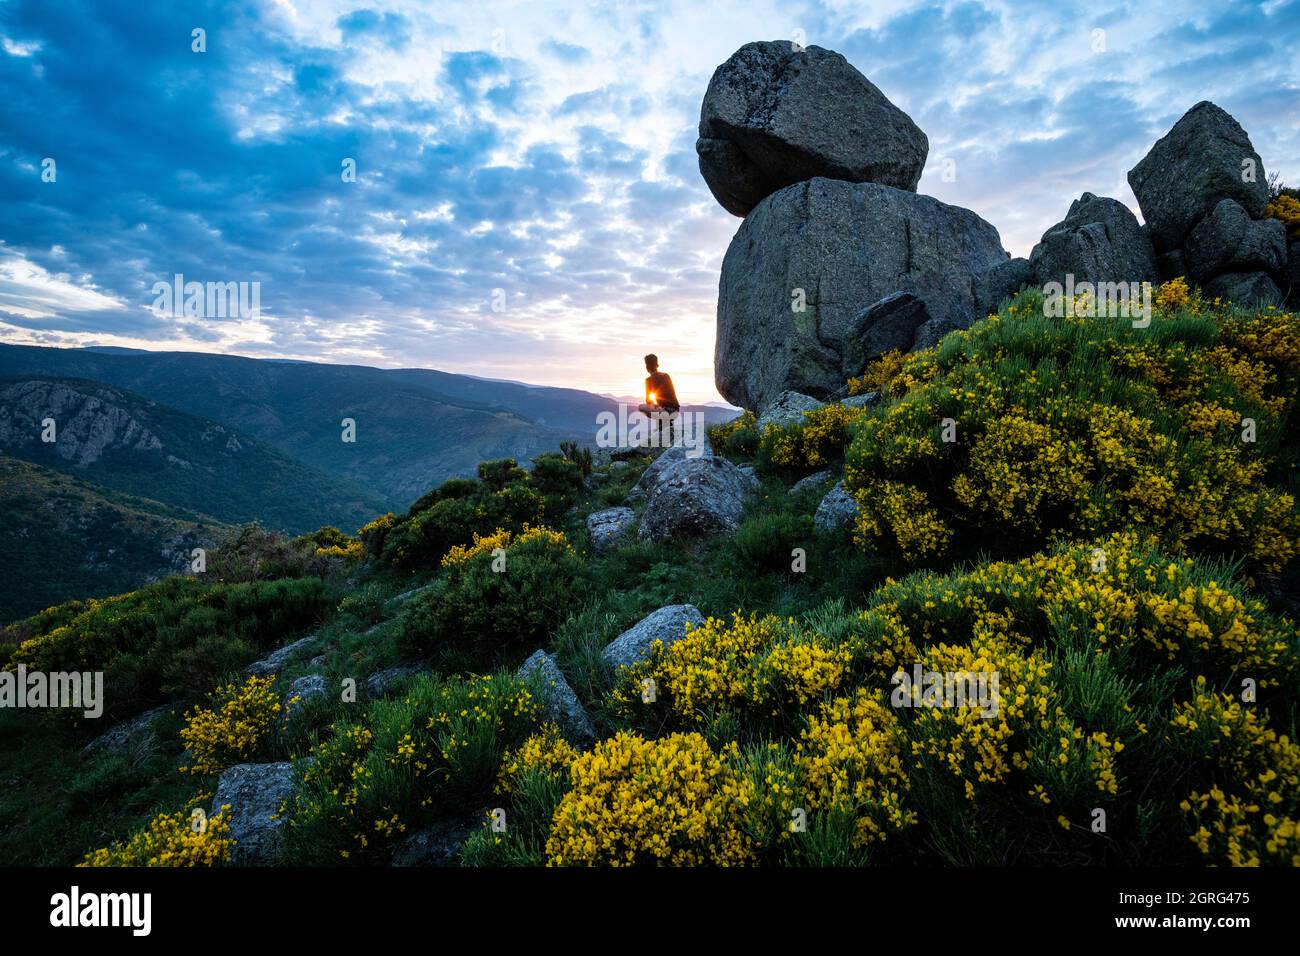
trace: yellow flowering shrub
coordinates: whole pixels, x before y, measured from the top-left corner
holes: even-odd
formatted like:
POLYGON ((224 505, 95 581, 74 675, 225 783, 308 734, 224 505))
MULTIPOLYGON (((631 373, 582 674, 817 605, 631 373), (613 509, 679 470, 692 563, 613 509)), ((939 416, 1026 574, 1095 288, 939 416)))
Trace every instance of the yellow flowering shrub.
POLYGON ((675 734, 659 740, 650 740, 622 731, 572 762, 571 789, 557 805, 546 849, 549 865, 623 866, 653 864, 680 866, 707 865, 742 865, 754 861, 755 847, 742 826, 746 808, 754 798, 751 781, 735 767, 739 757, 734 743, 718 755, 699 734, 675 734))
POLYGON ((913 563, 949 556, 952 543, 1030 552, 1046 545, 1136 527, 1151 528, 1170 549, 1246 554, 1255 567, 1278 571, 1300 554, 1300 509, 1285 477, 1297 466, 1296 400, 1300 387, 1300 317, 1273 309, 1245 315, 1206 307, 1177 280, 1164 285, 1151 326, 1134 329, 1130 320, 1073 316, 1056 319, 1015 308, 947 338, 943 345, 898 361, 883 389, 894 397, 856 423, 846 459, 846 487, 860 505, 856 539, 866 551, 886 547, 913 563))
POLYGON ((182 772, 201 774, 219 773, 227 767, 250 759, 255 756, 274 727, 282 706, 273 689, 275 677, 250 677, 245 683, 224 685, 211 694, 209 707, 199 707, 187 715, 186 726, 181 729, 181 737, 193 756, 188 766, 181 768, 182 772))
POLYGON ((572 551, 563 533, 540 526, 535 527, 525 524, 522 531, 516 535, 509 531, 500 529, 487 536, 480 536, 477 532, 473 533, 473 543, 467 546, 459 545, 452 546, 441 559, 441 567, 463 566, 482 554, 490 554, 498 549, 507 550, 513 545, 517 547, 536 541, 543 542, 572 551))
POLYGON ((1300 239, 1300 199, 1284 193, 1271 200, 1266 207, 1265 216, 1283 222, 1286 227, 1289 241, 1300 239))
POLYGON ((803 779, 803 793, 810 810, 832 808, 852 813, 856 818, 855 847, 879 841, 916 823, 916 814, 903 806, 910 784, 905 767, 909 747, 895 715, 865 690, 859 690, 852 698, 838 698, 822 705, 819 715, 810 718, 799 743, 795 761, 803 779))
POLYGON ((740 415, 728 422, 709 427, 707 432, 711 448, 716 453, 720 454, 730 450, 739 433, 756 430, 756 419, 754 413, 746 410, 740 415))
POLYGON ((823 637, 798 626, 795 621, 770 615, 745 617, 737 612, 730 623, 713 618, 688 631, 684 638, 665 647, 660 641, 653 645, 648 659, 623 670, 610 698, 616 710, 629 716, 643 709, 642 690, 645 681, 650 679, 678 723, 685 725, 701 723, 722 709, 753 711, 759 717, 780 715, 839 687, 848 674, 854 656, 851 646, 834 644, 823 637))
POLYGON ((132 835, 128 840, 88 853, 80 866, 89 867, 211 867, 229 862, 234 845, 226 812, 230 808, 224 805, 220 812, 211 817, 198 817, 185 810, 170 814, 160 813, 143 829, 132 835))
POLYGON ((465 678, 422 677, 414 681, 403 700, 376 702, 360 723, 340 723, 312 752, 316 758, 306 770, 289 816, 292 841, 323 863, 382 861, 395 840, 435 814, 449 800, 466 800, 480 806, 503 781, 502 760, 506 753, 531 754, 540 742, 525 747, 525 740, 538 729, 538 704, 519 680, 488 675, 465 678))
POLYGON ((838 403, 829 403, 804 413, 800 421, 784 426, 768 423, 762 435, 759 451, 759 462, 768 462, 780 468, 796 470, 809 470, 823 468, 841 456, 851 437, 853 425, 868 413, 868 409, 851 407, 838 403))
POLYGON ((1300 865, 1300 745, 1269 727, 1266 712, 1210 690, 1204 676, 1198 678, 1196 696, 1177 705, 1169 726, 1169 743, 1193 765, 1193 771, 1202 777, 1203 785, 1189 794, 1179 805, 1193 829, 1189 839, 1207 859, 1235 866, 1256 866, 1264 864, 1300 865))
POLYGON ((548 722, 535 734, 526 739, 517 749, 507 752, 503 759, 499 776, 499 790, 505 794, 513 790, 517 780, 523 774, 533 772, 556 778, 567 778, 571 766, 579 752, 564 738, 557 724, 548 722))

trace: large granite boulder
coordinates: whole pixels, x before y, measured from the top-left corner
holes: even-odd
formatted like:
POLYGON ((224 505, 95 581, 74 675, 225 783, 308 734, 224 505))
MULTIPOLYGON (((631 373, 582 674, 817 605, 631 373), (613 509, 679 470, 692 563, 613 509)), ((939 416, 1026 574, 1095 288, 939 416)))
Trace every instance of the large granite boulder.
POLYGON ((683 460, 665 473, 651 491, 640 524, 638 535, 641 540, 660 542, 677 539, 697 538, 733 532, 739 527, 746 504, 761 485, 753 473, 746 473, 725 458, 708 457, 683 460))
POLYGON ((848 378, 861 373, 864 309, 894 293, 907 291, 923 302, 930 317, 964 329, 975 317, 973 279, 1007 259, 996 229, 971 211, 889 186, 818 178, 786 188, 764 199, 740 226, 724 258, 720 281, 715 359, 716 384, 730 403, 752 410, 761 409, 783 391, 794 390, 819 399, 833 395, 848 378))
POLYGON ((664 606, 648 615, 631 628, 623 632, 604 649, 602 656, 605 661, 614 667, 627 667, 649 657, 651 647, 656 640, 661 641, 665 647, 685 638, 688 627, 694 628, 704 623, 705 618, 697 608, 688 604, 664 606))
POLYGON ((787 40, 747 43, 715 70, 702 103, 697 150, 701 174, 720 205, 737 216, 745 216, 765 197, 787 186, 819 176, 853 182, 875 182, 914 192, 928 153, 928 137, 840 54, 816 46, 798 47, 787 40))
POLYGON ((555 723, 567 739, 583 746, 595 741, 595 733, 587 712, 565 678, 554 658, 539 649, 530 656, 518 670, 517 675, 524 680, 535 678, 541 686, 544 714, 546 719, 555 723))
POLYGON ((1073 202, 1065 219, 1047 230, 1032 251, 1029 260, 1033 281, 1040 286, 1053 281, 1065 286, 1067 275, 1072 275, 1075 283, 1127 283, 1154 282, 1158 281, 1158 270, 1152 243, 1131 211, 1118 200, 1086 193, 1073 202))
POLYGON ((231 836, 235 842, 231 861, 238 865, 269 865, 278 862, 283 852, 288 815, 282 812, 282 805, 293 795, 296 777, 290 762, 259 764, 240 764, 228 768, 220 775, 211 808, 211 815, 215 816, 225 806, 229 805, 228 816, 231 836))
POLYGON ((1262 271, 1279 274, 1287 260, 1286 227, 1279 219, 1252 219, 1241 205, 1232 199, 1223 199, 1214 208, 1189 234, 1183 249, 1184 259, 1189 276, 1199 283, 1226 272, 1262 271))
POLYGON ((1211 102, 1203 101, 1192 107, 1128 174, 1128 181, 1136 196, 1152 240, 1158 253, 1180 247, 1193 228, 1225 197, 1240 203, 1252 220, 1262 217, 1269 197, 1263 161, 1254 149, 1247 134, 1232 116, 1211 102))

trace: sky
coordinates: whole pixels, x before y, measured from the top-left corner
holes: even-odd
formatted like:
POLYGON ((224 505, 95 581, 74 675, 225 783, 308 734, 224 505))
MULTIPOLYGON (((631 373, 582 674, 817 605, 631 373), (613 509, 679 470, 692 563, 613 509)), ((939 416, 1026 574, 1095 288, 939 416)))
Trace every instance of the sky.
POLYGON ((623 395, 640 390, 643 353, 656 351, 684 401, 718 401, 712 370, 718 271, 739 222, 715 203, 698 172, 694 148, 700 103, 713 69, 749 40, 790 39, 839 51, 927 132, 931 152, 918 191, 972 209, 996 226, 1008 251, 1023 256, 1084 190, 1116 197, 1140 214, 1124 175, 1190 106, 1210 98, 1241 121, 1268 171, 1300 184, 1300 0, 1245 2, 775 2, 374 2, 370 0, 0 0, 0 342, 62 346, 109 345, 400 367, 415 366, 623 395), (257 282, 258 314, 207 318, 157 309, 158 285, 179 273, 194 282, 257 282))

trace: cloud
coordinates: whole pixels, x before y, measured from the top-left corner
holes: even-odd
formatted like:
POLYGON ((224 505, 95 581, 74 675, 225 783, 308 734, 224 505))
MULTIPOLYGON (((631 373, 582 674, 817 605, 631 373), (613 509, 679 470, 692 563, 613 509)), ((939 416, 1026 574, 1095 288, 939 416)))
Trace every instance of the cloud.
POLYGON ((1291 63, 1300 38, 1297 3, 1038 4, 1005 2, 881 3, 668 0, 634 5, 473 3, 448 7, 386 0, 295 3, 140 0, 127 9, 88 0, 14 0, 0 9, 0 209, 0 337, 49 344, 108 343, 444 369, 618 393, 637 391, 641 353, 660 353, 685 396, 714 399, 711 370, 717 269, 739 221, 718 208, 699 176, 694 148, 699 102, 713 69, 745 41, 795 36, 841 52, 926 129, 932 149, 920 190, 973 209, 998 226, 1007 248, 1022 255, 1084 189, 1115 196, 1137 208, 1123 175, 1188 106, 1212 98, 1242 120, 1269 169, 1300 182, 1300 93, 1291 63), (179 272, 199 281, 260 281, 263 314, 255 320, 160 318, 149 310, 151 284, 179 272), (207 30, 207 53, 190 49, 195 26, 207 30), (45 158, 56 160, 57 180, 41 181, 45 158))

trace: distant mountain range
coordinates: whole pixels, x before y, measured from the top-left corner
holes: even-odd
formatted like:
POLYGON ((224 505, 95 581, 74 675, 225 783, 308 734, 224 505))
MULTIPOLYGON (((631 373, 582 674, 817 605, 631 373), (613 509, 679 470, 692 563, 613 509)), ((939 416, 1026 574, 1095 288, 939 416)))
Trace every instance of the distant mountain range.
MULTIPOLYGON (((526 460, 567 440, 593 444, 598 413, 617 408, 617 400, 579 390, 519 384, 424 369, 392 369, 304 362, 283 362, 198 353, 138 352, 0 345, 0 378, 38 376, 86 379, 113 385, 196 416, 216 421, 260 439, 297 461, 366 489, 386 508, 400 511, 431 486, 456 475, 471 474, 480 460, 508 456, 526 460), (348 444, 340 440, 345 417, 356 422, 356 443, 348 444)), ((736 412, 714 406, 686 406, 703 412, 710 423, 727 420, 736 412)))
MULTIPOLYGON (((194 353, 151 352, 107 347, 64 349, 0 344, 0 543, 5 551, 0 620, 69 598, 98 596, 129 588, 174 567, 183 546, 249 521, 297 534, 330 524, 349 532, 386 511, 402 512, 425 491, 451 477, 472 474, 481 460, 511 456, 523 463, 565 441, 593 445, 600 413, 616 410, 620 399, 592 393, 420 369, 384 369, 194 353), (46 420, 54 420, 55 441, 41 440, 46 420), (354 424, 355 441, 345 441, 345 419, 354 424), (52 519, 46 500, 57 495, 59 511, 52 519), (43 579, 40 588, 25 583, 35 574, 43 579)), ((728 420, 738 412, 725 406, 696 405, 709 424, 728 420)))

